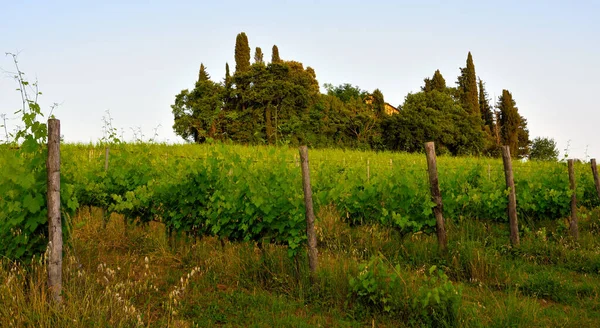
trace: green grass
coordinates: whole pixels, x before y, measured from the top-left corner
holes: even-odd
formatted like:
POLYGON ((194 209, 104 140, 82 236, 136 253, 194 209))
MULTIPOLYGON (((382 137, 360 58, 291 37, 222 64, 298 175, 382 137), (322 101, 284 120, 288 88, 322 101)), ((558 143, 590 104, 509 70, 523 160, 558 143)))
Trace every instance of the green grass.
POLYGON ((435 237, 421 233, 407 235, 378 225, 351 226, 341 220, 334 207, 324 207, 317 215, 320 268, 313 287, 310 282, 305 254, 292 260, 283 246, 234 243, 210 237, 194 240, 185 237, 167 238, 160 223, 125 227, 121 217, 114 214, 104 229, 99 209, 82 209, 73 220, 73 237, 65 255, 64 270, 64 304, 61 308, 50 305, 45 284, 45 268, 41 261, 19 265, 3 260, 0 268, 0 326, 75 327, 141 327, 362 327, 367 326, 388 327, 600 327, 600 240, 598 236, 599 211, 593 211, 581 219, 580 241, 576 242, 567 237, 564 220, 540 222, 522 227, 520 247, 510 247, 506 225, 474 220, 447 220, 449 243, 447 254, 439 254, 435 237))

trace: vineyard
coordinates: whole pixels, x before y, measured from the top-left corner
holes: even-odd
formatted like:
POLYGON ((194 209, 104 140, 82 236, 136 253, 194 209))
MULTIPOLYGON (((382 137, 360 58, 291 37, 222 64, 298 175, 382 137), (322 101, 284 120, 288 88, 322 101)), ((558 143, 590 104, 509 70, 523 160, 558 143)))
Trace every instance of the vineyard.
MULTIPOLYGON (((105 146, 68 145, 63 148, 63 174, 67 181, 72 182, 79 205, 101 207, 108 211, 122 214, 133 222, 159 221, 165 224, 169 231, 196 235, 213 235, 232 240, 266 240, 287 245, 293 253, 303 241, 304 213, 299 159, 295 149, 214 145, 182 145, 176 146, 145 144, 115 145, 109 146, 108 157, 105 146)), ((425 155, 324 150, 310 150, 310 165, 312 188, 317 207, 333 205, 350 225, 377 223, 404 233, 423 231, 428 232, 435 227, 428 181, 425 155)), ((438 161, 439 181, 442 192, 444 216, 452 220, 475 219, 503 222, 508 220, 506 213, 507 197, 502 161, 497 159, 441 157, 438 161)), ((569 216, 571 194, 566 163, 534 162, 514 162, 514 169, 519 217, 527 221, 562 218, 569 216)), ((579 164, 575 167, 578 205, 590 208, 600 204, 589 165, 579 164)))
MULTIPOLYGON (((599 294, 593 282, 599 273, 597 245, 592 236, 598 228, 593 210, 600 204, 589 164, 575 162, 576 196, 582 218, 595 218, 583 222, 582 246, 571 246, 563 219, 571 214, 571 192, 566 162, 513 162, 518 217, 526 240, 522 248, 508 248, 507 188, 501 159, 466 157, 437 157, 437 168, 443 203, 443 214, 450 227, 450 253, 440 258, 433 250, 431 236, 436 229, 425 154, 349 151, 328 149, 309 151, 310 177, 317 221, 319 244, 325 263, 317 283, 316 297, 332 298, 327 290, 340 281, 322 277, 335 258, 351 257, 353 262, 345 266, 342 298, 329 301, 354 309, 358 321, 374 315, 394 326, 393 314, 413 320, 413 325, 434 325, 438 322, 466 322, 468 315, 455 308, 462 298, 459 284, 487 284, 488 288, 516 290, 525 295, 552 299, 552 291, 547 296, 534 287, 520 287, 528 278, 498 277, 511 260, 504 260, 502 256, 520 257, 530 254, 538 266, 541 257, 554 266, 560 263, 554 256, 532 250, 531 245, 553 237, 558 245, 577 251, 576 255, 568 255, 564 249, 561 256, 582 261, 581 266, 564 263, 565 268, 583 275, 572 293, 582 302, 599 294), (421 283, 412 282, 414 297, 406 290, 406 280, 411 270, 416 270, 421 283), (474 257, 475 245, 480 242, 493 248, 474 257), (404 292, 395 296, 383 290, 399 288, 404 292), (407 303, 392 301, 393 297, 408 299, 407 303), (414 306, 423 302, 423 311, 414 306), (492 242, 485 234, 494 235, 492 242), (579 294, 579 287, 588 294, 579 294)), ((283 265, 255 277, 266 290, 292 289, 303 295, 306 273, 298 261, 305 259, 307 242, 304 200, 300 160, 297 149, 219 144, 183 145, 106 143, 102 144, 66 144, 61 146, 61 199, 66 243, 99 257, 90 247, 107 234, 123 234, 122 240, 138 240, 160 226, 170 247, 178 254, 177 241, 212 249, 211 254, 230 251, 241 252, 232 255, 264 265, 271 255, 283 265), (102 222, 83 245, 80 236, 69 242, 71 234, 78 236, 95 222, 102 222), (245 253, 243 244, 260 248, 260 259, 245 253), (278 279, 292 279, 279 287, 272 286, 278 279), (211 243, 220 239, 221 249, 211 243)), ((45 252, 47 233, 44 162, 36 159, 46 155, 42 149, 24 154, 24 148, 3 146, 0 156, 1 174, 0 212, 1 250, 4 258, 25 260, 45 252)), ((158 306, 172 318, 177 317, 172 296, 158 306)), ((137 317, 137 322, 161 321, 149 313, 137 317)), ((544 276, 555 289, 563 283, 544 276)), ((225 271, 221 279, 234 279, 225 271)), ((209 258, 196 258, 199 264, 209 258)))

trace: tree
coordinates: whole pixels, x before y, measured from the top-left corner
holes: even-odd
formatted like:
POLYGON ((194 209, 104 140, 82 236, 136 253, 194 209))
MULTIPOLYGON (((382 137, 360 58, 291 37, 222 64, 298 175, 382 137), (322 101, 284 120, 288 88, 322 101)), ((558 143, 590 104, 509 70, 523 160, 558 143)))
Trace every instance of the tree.
POLYGON ((254 58, 255 62, 255 63, 264 64, 264 58, 263 53, 260 47, 256 47, 255 52, 254 58))
POLYGON ((280 63, 281 61, 279 54, 279 51, 277 46, 275 45, 273 45, 272 50, 272 54, 271 63, 280 63))
POLYGON ((404 103, 399 114, 387 117, 382 121, 383 141, 388 149, 412 152, 422 151, 424 142, 431 141, 436 142, 436 149, 442 153, 446 152, 455 155, 480 154, 483 149, 483 133, 480 126, 475 122, 478 118, 465 111, 460 104, 449 93, 435 92, 421 92, 407 95, 404 103))
POLYGON ((379 89, 375 89, 371 95, 372 99, 372 104, 373 111, 378 118, 382 118, 384 116, 385 112, 385 106, 384 97, 382 93, 379 89))
POLYGON ((519 128, 521 124, 521 117, 518 112, 518 108, 516 107, 516 103, 513 99, 512 94, 507 90, 503 90, 502 94, 499 98, 496 106, 499 111, 500 125, 500 132, 502 143, 510 148, 511 155, 516 157, 518 153, 519 141, 519 128))
POLYGON ((554 139, 550 138, 544 138, 538 137, 533 140, 529 156, 529 160, 546 161, 558 161, 559 150, 557 149, 557 145, 554 139))
POLYGON ((446 88, 446 82, 442 75, 439 70, 436 70, 432 78, 428 78, 424 79, 425 85, 421 89, 426 92, 430 92, 431 91, 436 90, 440 92, 445 92, 446 88))
POLYGON ((480 79, 478 80, 479 90, 479 106, 481 113, 482 120, 484 125, 489 127, 491 132, 493 128, 494 122, 494 115, 492 109, 490 105, 489 96, 485 88, 485 83, 480 79))
POLYGON ((235 52, 236 72, 244 72, 248 70, 250 66, 250 49, 247 36, 243 31, 237 35, 236 39, 235 52))
POLYGON ((209 137, 214 138, 217 132, 218 122, 218 118, 221 111, 223 102, 222 98, 222 86, 210 80, 209 76, 203 64, 201 66, 199 74, 199 79, 196 83, 195 87, 191 92, 188 90, 182 90, 175 98, 175 103, 171 106, 174 117, 174 123, 173 128, 176 134, 187 140, 198 143, 202 142, 209 137))
POLYGON ((478 95, 476 74, 474 65, 471 53, 469 51, 465 69, 461 67, 461 74, 458 79, 458 91, 461 104, 465 110, 473 115, 480 116, 480 112, 478 95))
POLYGON ((367 92, 362 90, 357 86, 353 86, 347 83, 336 86, 331 85, 333 84, 325 83, 324 86, 326 90, 328 95, 334 96, 346 103, 356 98, 363 100, 367 94, 367 92))
POLYGON ((205 81, 210 80, 210 76, 206 71, 206 70, 205 66, 201 63, 201 65, 199 71, 199 76, 198 81, 205 81))
POLYGON ((518 133, 518 143, 517 145, 518 149, 516 154, 518 158, 525 158, 529 156, 530 152, 531 141, 529 139, 529 131, 527 127, 527 120, 523 116, 519 115, 520 121, 519 119, 520 124, 519 125, 517 135, 518 133))

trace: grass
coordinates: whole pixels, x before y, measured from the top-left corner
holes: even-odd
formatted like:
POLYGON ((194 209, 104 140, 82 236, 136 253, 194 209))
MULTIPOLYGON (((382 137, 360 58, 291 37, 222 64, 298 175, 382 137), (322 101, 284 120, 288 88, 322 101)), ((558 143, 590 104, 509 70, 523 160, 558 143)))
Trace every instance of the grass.
POLYGON ((435 237, 421 233, 406 235, 376 225, 350 226, 342 221, 334 208, 325 206, 318 214, 319 271, 312 288, 308 276, 306 256, 289 259, 285 247, 252 243, 232 243, 211 237, 192 240, 185 237, 167 238, 162 224, 154 223, 144 226, 124 226, 123 219, 114 214, 107 226, 103 227, 100 209, 81 209, 73 219, 72 238, 65 254, 63 277, 64 304, 59 307, 50 304, 46 288, 46 269, 41 258, 22 264, 0 261, 0 326, 5 327, 135 327, 362 327, 366 326, 387 327, 600 327, 600 215, 596 210, 580 219, 580 239, 576 242, 566 235, 566 226, 563 220, 542 222, 522 227, 520 247, 510 247, 506 225, 474 220, 448 221, 449 246, 446 254, 439 254, 435 237))

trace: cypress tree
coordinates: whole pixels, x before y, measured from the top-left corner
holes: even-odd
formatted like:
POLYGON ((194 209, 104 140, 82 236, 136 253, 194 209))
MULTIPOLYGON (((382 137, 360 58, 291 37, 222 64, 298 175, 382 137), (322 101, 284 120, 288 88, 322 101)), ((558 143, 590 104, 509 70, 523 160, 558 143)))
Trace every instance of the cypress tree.
POLYGON ((438 68, 434 73, 433 77, 431 78, 425 78, 424 81, 425 85, 421 89, 425 92, 429 92, 435 90, 442 92, 446 91, 446 82, 438 68))
POLYGON ((486 91, 484 82, 480 79, 478 80, 479 90, 479 106, 484 126, 489 126, 491 131, 493 129, 494 121, 494 116, 492 112, 492 109, 489 103, 488 93, 486 91))
POLYGON ((281 59, 280 59, 278 47, 275 45, 273 45, 272 50, 272 56, 271 63, 277 63, 281 62, 281 59))
POLYGON ((436 70, 431 80, 431 84, 432 90, 436 90, 441 92, 445 91, 446 87, 446 82, 442 75, 439 70, 436 70))
POLYGON ((255 52, 254 59, 255 63, 264 64, 263 53, 260 47, 256 47, 255 52))
POLYGON ((379 89, 375 89, 372 94, 372 101, 373 109, 377 117, 382 118, 385 112, 385 106, 384 97, 382 93, 379 89))
POLYGON ((226 63, 225 71, 226 69, 225 78, 225 87, 229 89, 230 87, 231 89, 231 78, 230 71, 228 63, 226 63))
POLYGON ((248 70, 250 66, 250 49, 247 36, 243 31, 237 35, 236 40, 235 52, 236 72, 243 72, 248 70))
POLYGON ((206 72, 206 68, 201 62, 199 73, 198 82, 202 82, 210 80, 210 75, 206 72))
POLYGON ((480 111, 479 104, 477 80, 476 77, 475 69, 471 53, 469 52, 468 54, 466 66, 465 68, 461 68, 461 74, 458 79, 458 89, 462 106, 465 110, 473 115, 481 116, 480 111))
POLYGON ((500 127, 500 133, 503 144, 509 146, 511 155, 516 157, 519 153, 519 128, 521 125, 521 117, 518 112, 518 109, 511 93, 507 90, 503 90, 501 95, 498 100, 497 107, 499 111, 500 127))

